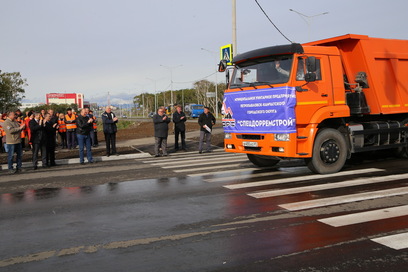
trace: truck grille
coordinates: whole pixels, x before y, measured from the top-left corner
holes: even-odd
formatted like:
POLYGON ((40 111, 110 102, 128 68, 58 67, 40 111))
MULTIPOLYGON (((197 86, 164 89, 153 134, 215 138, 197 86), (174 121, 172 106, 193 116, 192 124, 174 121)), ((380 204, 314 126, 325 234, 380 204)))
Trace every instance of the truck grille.
POLYGON ((239 139, 252 140, 263 140, 264 138, 264 136, 263 135, 259 135, 243 134, 239 134, 235 136, 239 139))
POLYGON ((261 151, 261 147, 244 147, 245 151, 261 151))

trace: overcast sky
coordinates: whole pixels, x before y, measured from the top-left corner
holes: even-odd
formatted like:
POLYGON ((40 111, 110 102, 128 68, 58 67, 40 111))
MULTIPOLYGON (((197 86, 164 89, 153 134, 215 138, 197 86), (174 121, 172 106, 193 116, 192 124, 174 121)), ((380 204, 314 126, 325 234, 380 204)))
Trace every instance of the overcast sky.
MULTIPOLYGON (((162 90, 170 86, 170 71, 160 66, 182 66, 173 70, 174 89, 189 88, 193 82, 209 75, 215 70, 220 46, 231 43, 231 0, 114 0, 0 0, 0 70, 10 72, 19 71, 28 81, 26 92, 27 101, 44 102, 46 92, 82 92, 87 100, 107 95, 108 91, 113 94, 125 93, 133 96, 143 91, 154 91, 154 83, 146 78, 157 79, 157 89, 162 90), (202 48, 217 52, 216 56, 200 49, 202 48)), ((351 33, 387 38, 408 39, 407 22, 408 0, 345 0, 339 1, 317 0, 302 1, 296 0, 277 1, 273 0, 258 0, 264 9, 283 33, 296 42, 309 42, 308 25, 299 15, 288 10, 293 9, 310 16, 326 12, 330 14, 315 17, 310 26, 310 41, 351 33)), ((237 0, 238 53, 267 46, 288 43, 272 26, 253 0, 237 0)), ((218 74, 218 80, 223 81, 223 74, 218 74)), ((207 79, 214 81, 215 75, 207 79)))

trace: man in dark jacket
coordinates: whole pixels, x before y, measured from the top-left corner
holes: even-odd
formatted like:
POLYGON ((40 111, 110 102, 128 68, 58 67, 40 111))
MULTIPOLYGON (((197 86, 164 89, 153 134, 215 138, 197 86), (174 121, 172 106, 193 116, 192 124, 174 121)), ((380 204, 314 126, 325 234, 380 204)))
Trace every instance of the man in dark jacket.
POLYGON ((179 147, 178 138, 179 140, 179 135, 181 135, 181 138, 182 150, 186 151, 185 132, 185 123, 187 119, 185 114, 182 110, 181 106, 179 104, 176 108, 176 112, 174 112, 173 117, 173 121, 175 125, 175 151, 178 151, 179 147))
POLYGON ((89 163, 94 163, 91 150, 91 145, 90 132, 92 128, 93 130, 93 119, 89 118, 86 113, 86 109, 82 109, 77 119, 77 130, 76 132, 78 141, 79 149, 80 160, 80 164, 84 164, 84 146, 86 146, 87 155, 87 159, 89 163))
POLYGON ((116 136, 118 119, 114 113, 112 112, 110 107, 108 106, 105 111, 102 115, 103 129, 105 137, 106 145, 106 156, 114 155, 118 155, 116 149, 116 136))
POLYGON ((162 150, 163 156, 167 156, 167 145, 168 129, 168 125, 170 121, 170 119, 165 114, 165 109, 164 107, 160 107, 157 112, 153 117, 154 128, 155 132, 155 157, 159 157, 160 155, 159 149, 161 148, 162 150))
POLYGON ((48 114, 47 112, 44 117, 45 126, 46 146, 46 162, 48 166, 56 166, 55 159, 56 137, 56 132, 58 128, 58 124, 54 117, 53 112, 50 113, 51 109, 48 114))
POLYGON ((206 150, 207 152, 211 152, 211 137, 212 127, 216 122, 216 120, 212 113, 210 112, 208 107, 204 107, 204 112, 199 116, 198 121, 198 122, 200 126, 200 134, 199 149, 199 153, 201 154, 203 150, 203 144, 205 138, 206 140, 206 150))
POLYGON ((49 123, 50 122, 53 124, 57 124, 58 122, 58 116, 55 114, 53 109, 50 109, 46 112, 50 115, 50 119, 49 123))
POLYGON ((41 118, 41 113, 36 112, 38 113, 34 113, 34 118, 29 122, 29 126, 31 133, 31 137, 30 142, 32 143, 33 149, 33 154, 32 158, 33 162, 33 168, 35 171, 38 167, 38 152, 41 151, 42 167, 45 168, 47 167, 46 154, 46 139, 44 123, 42 119, 41 118))

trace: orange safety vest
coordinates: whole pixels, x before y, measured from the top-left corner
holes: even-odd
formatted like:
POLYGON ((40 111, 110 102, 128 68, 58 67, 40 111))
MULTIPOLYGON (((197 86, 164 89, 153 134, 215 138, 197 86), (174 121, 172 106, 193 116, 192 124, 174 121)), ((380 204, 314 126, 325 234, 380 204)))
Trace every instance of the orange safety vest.
POLYGON ((97 128, 96 117, 93 117, 94 120, 93 125, 93 129, 96 130, 97 130, 97 128))
POLYGON ((61 134, 62 133, 67 131, 67 128, 64 120, 58 119, 58 130, 61 134))
POLYGON ((6 134, 4 129, 3 128, 1 123, 2 123, 6 120, 1 119, 0 122, 0 133, 1 137, 4 137, 6 134))
MULTIPOLYGON (((76 123, 71 123, 73 124, 66 123, 66 129, 68 130, 72 129, 76 129, 77 127, 76 123)), ((68 121, 72 121, 76 120, 76 115, 72 114, 70 118, 68 114, 66 116, 65 114, 65 119, 68 121)))
MULTIPOLYGON (((21 138, 26 138, 26 132, 24 128, 23 131, 22 129, 20 136, 21 134, 21 138)), ((25 121, 24 120, 20 120, 19 122, 21 125, 25 124, 25 121)))

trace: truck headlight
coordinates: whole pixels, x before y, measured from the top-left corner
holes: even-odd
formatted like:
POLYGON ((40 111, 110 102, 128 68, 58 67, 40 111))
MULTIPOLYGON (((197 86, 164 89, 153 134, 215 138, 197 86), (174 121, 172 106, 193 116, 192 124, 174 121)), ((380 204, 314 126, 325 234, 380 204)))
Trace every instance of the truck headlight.
POLYGON ((225 137, 224 135, 225 139, 231 139, 232 138, 232 134, 230 133, 225 133, 225 137))
POLYGON ((274 140, 277 141, 289 141, 290 139, 290 134, 286 133, 282 133, 284 134, 274 134, 274 140))

